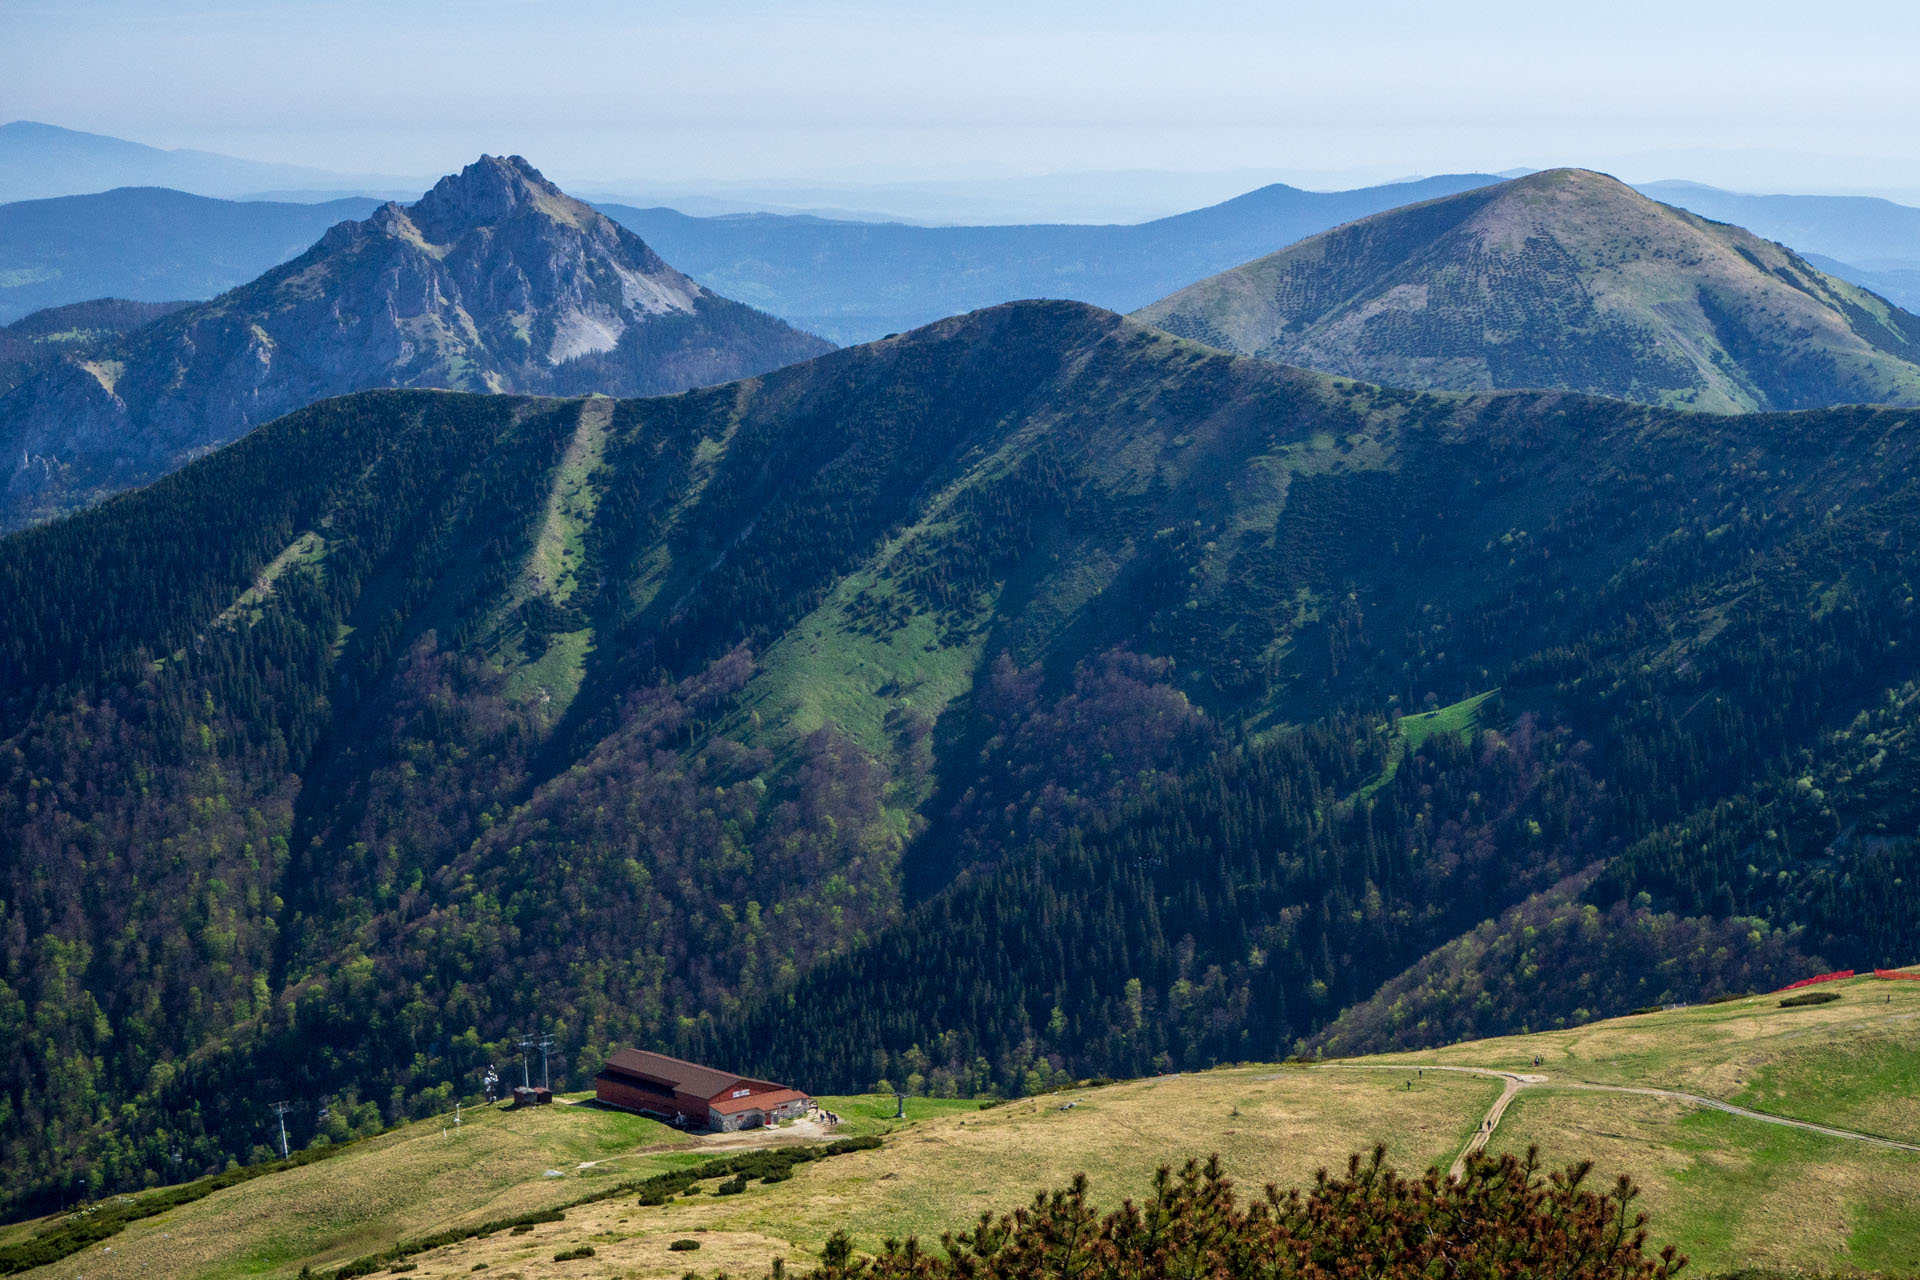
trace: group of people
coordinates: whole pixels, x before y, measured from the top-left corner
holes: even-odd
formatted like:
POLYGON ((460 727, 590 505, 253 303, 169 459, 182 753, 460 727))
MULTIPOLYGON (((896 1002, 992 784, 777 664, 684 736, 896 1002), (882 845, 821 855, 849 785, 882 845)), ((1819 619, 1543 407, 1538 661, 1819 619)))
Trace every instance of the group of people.
POLYGON ((837 1114, 816 1105, 812 1108, 810 1117, 830 1127, 837 1126, 842 1120, 837 1114))

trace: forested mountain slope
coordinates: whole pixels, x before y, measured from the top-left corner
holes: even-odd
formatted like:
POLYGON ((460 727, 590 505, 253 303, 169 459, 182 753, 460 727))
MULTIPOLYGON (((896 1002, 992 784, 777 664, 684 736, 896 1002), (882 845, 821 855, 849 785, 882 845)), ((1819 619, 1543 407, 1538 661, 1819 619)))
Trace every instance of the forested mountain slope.
POLYGON ((1135 318, 1217 346, 1397 386, 1436 389, 1559 387, 1667 405, 1725 412, 1860 403, 1920 403, 1920 319, 1816 268, 1780 245, 1647 199, 1605 175, 1563 168, 1362 219, 1185 288, 1137 312, 1135 318))
POLYGON ((819 354, 832 345, 707 290, 668 265, 634 235, 562 193, 518 157, 484 157, 410 205, 384 204, 364 221, 335 224, 308 252, 240 288, 146 326, 97 351, 62 361, 0 397, 0 455, 6 459, 0 528, 14 527, 153 478, 273 417, 331 395, 385 385, 553 393, 656 394, 745 376, 819 354))
POLYGON ((36 311, 0 328, 0 394, 67 358, 87 359, 120 336, 192 304, 185 302, 144 302, 118 298, 100 298, 36 311))
MULTIPOLYGON (((1898 808, 1902 701, 1920 643, 1909 585, 1920 493, 1911 412, 1863 409, 1713 418, 1557 393, 1460 396, 1402 393, 1227 355, 1074 303, 1009 304, 733 384, 650 400, 544 400, 374 391, 301 410, 143 490, 0 542, 0 1137, 16 1207, 247 1155, 266 1134, 259 1097, 299 1098, 293 1140, 307 1141, 318 1105, 425 1113, 532 1026, 557 1034, 561 1079, 586 1079, 609 1047, 641 1040, 802 1073, 811 1088, 879 1078, 990 1087, 1283 1052, 1431 952, 1534 894, 1581 894, 1658 935, 1634 959, 1658 980, 1679 939, 1720 938, 1698 988, 1792 971, 1807 957, 1886 960, 1912 947, 1912 824, 1898 808), (1688 825, 1713 821, 1715 856, 1687 877, 1688 825), (1743 831, 1770 822, 1767 874, 1748 877, 1743 831), (1845 734, 1850 788, 1823 780, 1845 734), (1411 717, 1498 689, 1474 713, 1411 717)), ((1639 992, 1626 979, 1580 1004, 1547 991, 1534 1004, 1559 1017, 1639 992)))
MULTIPOLYGON (((1910 797, 1920 710, 1914 666, 1913 546, 1920 512, 1909 412, 1858 410, 1721 418, 1626 413, 1603 402, 1525 397, 1487 402, 1505 411, 1437 438, 1396 430, 1391 463, 1338 477, 1324 545, 1347 543, 1356 558, 1333 567, 1354 629, 1322 634, 1342 664, 1346 714, 1315 718, 1151 783, 1131 799, 1053 826, 1026 821, 1023 855, 932 898, 869 943, 819 966, 790 991, 702 1032, 700 1051, 807 1080, 1004 1089, 1278 1056, 1298 1048, 1358 1053, 1573 1022, 1640 1006, 1773 986, 1827 967, 1891 965, 1920 949, 1920 824, 1910 797), (1481 684, 1501 695, 1389 723, 1397 709, 1481 684)), ((1020 716, 1006 711, 993 746, 1018 743, 1020 716)), ((1004 811, 1007 817, 1060 794, 1037 787, 1004 811)), ((923 850, 959 837, 936 827, 923 850)))

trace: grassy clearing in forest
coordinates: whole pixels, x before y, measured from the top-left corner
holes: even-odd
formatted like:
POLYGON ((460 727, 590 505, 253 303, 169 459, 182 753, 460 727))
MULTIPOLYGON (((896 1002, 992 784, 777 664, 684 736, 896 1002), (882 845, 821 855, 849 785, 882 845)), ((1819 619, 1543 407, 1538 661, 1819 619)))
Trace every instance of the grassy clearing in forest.
POLYGON ((1362 787, 1358 796, 1364 800, 1392 781, 1402 760, 1430 738, 1444 734, 1469 735, 1479 728, 1482 707, 1498 694, 1499 690, 1490 690, 1432 711, 1402 716, 1397 723, 1384 729, 1393 736, 1387 762, 1379 777, 1362 787))

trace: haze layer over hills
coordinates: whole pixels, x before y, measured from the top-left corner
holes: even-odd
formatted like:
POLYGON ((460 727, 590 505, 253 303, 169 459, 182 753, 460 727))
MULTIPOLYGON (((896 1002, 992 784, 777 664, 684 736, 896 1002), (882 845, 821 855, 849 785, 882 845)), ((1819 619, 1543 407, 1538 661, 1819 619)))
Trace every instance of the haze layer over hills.
MULTIPOLYGON (((1220 204, 1136 226, 1052 225, 934 226, 770 214, 699 217, 669 209, 596 204, 689 274, 715 289, 838 342, 864 341, 981 306, 1028 296, 1068 296, 1124 311, 1347 220, 1498 181, 1485 175, 1456 175, 1351 191, 1316 192, 1271 185, 1220 204)), ((240 284, 302 250, 332 221, 369 212, 377 202, 358 198, 325 205, 218 201, 157 188, 131 189, 0 206, 0 321, 42 307, 112 296, 151 301, 207 297, 240 284)), ((1860 197, 1748 196, 1690 183, 1666 182, 1641 187, 1642 193, 1781 242, 1827 273, 1865 287, 1910 310, 1920 302, 1920 210, 1860 197)))
POLYGON ((81 358, 66 359, 0 397, 0 453, 7 461, 0 527, 16 526, 153 478, 281 413, 342 392, 377 386, 426 386, 495 391, 657 394, 755 373, 829 350, 832 345, 705 289, 668 265, 636 236, 555 188, 521 159, 488 157, 439 183, 414 205, 385 204, 364 222, 340 222, 305 254, 238 289, 142 328, 81 358))
POLYGON ((211 197, 258 197, 278 192, 306 194, 312 200, 330 199, 345 195, 420 189, 413 181, 391 175, 346 174, 302 166, 253 161, 206 151, 158 148, 110 136, 78 131, 40 122, 17 120, 0 126, 0 201, 38 200, 132 186, 164 187, 211 197))
POLYGON ((1145 304, 1176 288, 1350 219, 1498 181, 1489 175, 1451 175, 1347 191, 1312 193, 1276 183, 1209 207, 1135 225, 918 226, 772 215, 693 217, 668 209, 604 205, 603 209, 708 285, 840 342, 867 341, 981 307, 1031 297, 1071 298, 1122 312, 1145 304))
POLYGON ((1849 403, 1916 403, 1920 391, 1920 319, 1815 268, 1799 256, 1741 230, 1650 201, 1609 177, 1578 170, 1555 170, 1360 220, 1188 287, 1135 313, 1143 321, 1231 350, 1399 386, 1462 390, 1516 387, 1563 387, 1661 404, 1725 412, 1849 403))
POLYGON ((0 1147, 15 1205, 56 1202, 77 1176, 110 1188, 252 1150, 262 1092, 425 1115, 535 1018, 559 1033, 562 1078, 581 1078, 616 1044, 671 1044, 830 1090, 918 1076, 932 1088, 994 1089, 1280 1056, 1419 964, 1383 1035, 1463 1023, 1452 1002, 1497 963, 1512 995, 1468 1017, 1543 1024, 1794 977, 1816 963, 1885 964, 1915 950, 1920 650, 1920 452, 1907 409, 1709 417, 1563 393, 1422 396, 1226 355, 1075 303, 1007 305, 721 387, 631 402, 371 391, 303 409, 145 489, 0 543, 0 1147))

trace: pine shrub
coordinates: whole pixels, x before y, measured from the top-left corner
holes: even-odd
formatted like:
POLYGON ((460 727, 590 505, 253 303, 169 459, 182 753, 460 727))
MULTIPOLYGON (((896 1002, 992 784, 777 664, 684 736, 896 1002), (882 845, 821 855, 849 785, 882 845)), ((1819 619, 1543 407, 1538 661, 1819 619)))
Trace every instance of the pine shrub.
POLYGON ((1386 1165, 1382 1146, 1368 1159, 1352 1156, 1344 1178, 1322 1173, 1310 1191, 1276 1189, 1242 1201, 1217 1161, 1189 1162, 1178 1174, 1161 1167, 1150 1195, 1101 1217, 1092 1206, 1085 1175, 1011 1214, 983 1213, 971 1229, 943 1237, 941 1254, 926 1250, 916 1238, 888 1241, 875 1259, 856 1257, 844 1231, 829 1237, 813 1280, 1015 1280, 1044 1276, 1101 1276, 1116 1280, 1155 1280, 1167 1276, 1263 1276, 1283 1280, 1507 1280, 1546 1275, 1559 1280, 1670 1280, 1686 1263, 1670 1246, 1653 1256, 1646 1251, 1645 1217, 1631 1207, 1639 1192, 1625 1177, 1609 1190, 1588 1190, 1589 1163, 1542 1175, 1538 1155, 1473 1158, 1458 1182, 1432 1169, 1418 1179, 1405 1178, 1386 1165))

